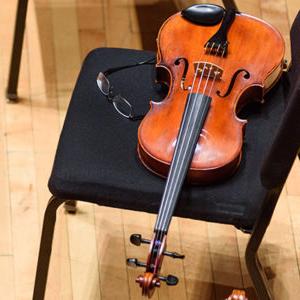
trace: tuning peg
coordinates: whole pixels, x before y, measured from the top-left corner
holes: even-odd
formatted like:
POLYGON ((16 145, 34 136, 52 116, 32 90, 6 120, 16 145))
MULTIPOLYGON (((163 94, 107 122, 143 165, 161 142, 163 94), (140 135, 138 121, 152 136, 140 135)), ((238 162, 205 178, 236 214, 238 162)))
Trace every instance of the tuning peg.
POLYGON ((176 252, 174 252, 164 251, 163 254, 167 256, 171 257, 175 259, 184 259, 185 257, 185 255, 180 254, 176 252))
POLYGON ((177 285, 179 280, 176 276, 172 275, 167 275, 169 276, 159 276, 159 279, 165 282, 166 282, 167 285, 173 286, 177 285))
POLYGON ((144 263, 137 260, 139 259, 133 258, 128 258, 126 261, 127 265, 131 267, 146 267, 146 263, 144 263))
POLYGON ((146 239, 142 238, 141 234, 132 234, 130 237, 130 242, 135 245, 138 246, 142 245, 141 244, 141 243, 150 244, 151 241, 146 239))

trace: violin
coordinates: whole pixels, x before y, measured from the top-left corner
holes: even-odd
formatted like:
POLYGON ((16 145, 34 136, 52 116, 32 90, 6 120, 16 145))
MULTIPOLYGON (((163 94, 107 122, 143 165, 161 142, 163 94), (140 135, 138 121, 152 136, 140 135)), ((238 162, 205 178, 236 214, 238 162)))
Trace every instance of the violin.
POLYGON ((250 101, 261 101, 265 93, 276 83, 282 72, 284 52, 284 42, 279 32, 273 27, 260 19, 232 10, 226 10, 219 6, 208 4, 192 6, 166 20, 160 29, 157 40, 158 49, 157 58, 157 80, 168 86, 168 93, 162 102, 151 102, 150 110, 141 122, 138 131, 138 154, 141 161, 149 170, 160 176, 166 177, 165 187, 155 226, 152 240, 143 239, 139 234, 132 234, 131 242, 136 245, 143 243, 150 244, 147 262, 143 263, 133 259, 126 260, 129 265, 145 267, 146 271, 136 279, 142 290, 142 294, 150 298, 156 288, 164 281, 169 285, 176 285, 179 279, 172 275, 162 276, 160 272, 164 256, 182 259, 184 255, 167 251, 166 240, 169 227, 182 186, 185 180, 193 184, 210 184, 227 178, 235 172, 241 160, 244 130, 247 121, 237 117, 238 112, 250 101))

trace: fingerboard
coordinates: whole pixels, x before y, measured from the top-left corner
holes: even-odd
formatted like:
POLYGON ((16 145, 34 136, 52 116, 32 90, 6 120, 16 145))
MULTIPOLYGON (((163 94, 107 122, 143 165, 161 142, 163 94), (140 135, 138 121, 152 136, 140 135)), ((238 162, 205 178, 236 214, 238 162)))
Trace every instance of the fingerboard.
POLYGON ((182 188, 186 175, 192 160, 196 145, 199 139, 211 102, 211 98, 203 94, 192 93, 187 95, 187 100, 175 148, 164 191, 160 207, 155 226, 155 231, 160 231, 167 232, 182 188))

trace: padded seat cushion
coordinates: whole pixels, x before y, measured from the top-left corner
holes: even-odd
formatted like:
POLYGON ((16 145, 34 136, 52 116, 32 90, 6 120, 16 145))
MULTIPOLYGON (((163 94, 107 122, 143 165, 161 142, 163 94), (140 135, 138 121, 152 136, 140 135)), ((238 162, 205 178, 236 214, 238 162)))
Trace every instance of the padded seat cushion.
MULTIPOLYGON (((164 188, 165 180, 149 172, 140 162, 137 155, 137 131, 140 121, 129 121, 118 114, 113 107, 99 91, 96 82, 97 74, 105 69, 142 61, 155 55, 151 52, 134 50, 101 48, 93 50, 85 60, 73 93, 61 135, 49 184, 49 190, 58 198, 83 200, 96 203, 100 205, 153 213, 157 213, 164 188)), ((208 186, 185 186, 176 209, 177 216, 223 223, 233 224, 239 227, 251 228, 255 221, 267 191, 260 182, 260 171, 263 160, 271 144, 284 108, 282 85, 278 84, 267 96, 265 104, 250 105, 244 112, 249 121, 246 129, 242 162, 236 174, 230 178, 220 183, 208 186)), ((161 100, 161 90, 155 82, 155 67, 151 65, 144 65, 116 72, 109 77, 115 92, 120 94, 133 104, 137 113, 146 112, 149 108, 149 99, 161 100)))

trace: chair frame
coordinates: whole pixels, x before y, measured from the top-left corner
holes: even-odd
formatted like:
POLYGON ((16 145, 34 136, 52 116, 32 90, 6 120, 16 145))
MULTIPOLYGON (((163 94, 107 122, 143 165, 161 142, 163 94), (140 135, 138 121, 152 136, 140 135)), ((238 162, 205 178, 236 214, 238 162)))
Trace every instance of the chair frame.
MULTIPOLYGON (((239 229, 246 233, 251 234, 245 252, 246 265, 259 299, 262 300, 270 300, 274 299, 271 291, 268 285, 268 280, 257 255, 258 250, 271 219, 282 188, 282 186, 272 190, 269 190, 263 202, 261 211, 252 230, 240 228, 239 229)), ((33 300, 39 300, 44 299, 51 254, 53 238, 56 220, 56 211, 63 203, 66 210, 73 213, 76 211, 76 201, 61 199, 55 196, 52 196, 49 201, 44 215, 44 219, 37 266, 35 281, 33 296, 33 300)))
MULTIPOLYGON (((19 98, 17 92, 19 75, 23 44, 25 28, 26 18, 28 6, 28 0, 18 0, 14 32, 13 43, 11 53, 10 66, 6 91, 6 96, 7 100, 11 101, 15 101, 19 98)), ((234 1, 235 0, 223 0, 223 3, 226 9, 238 9, 234 1)))

